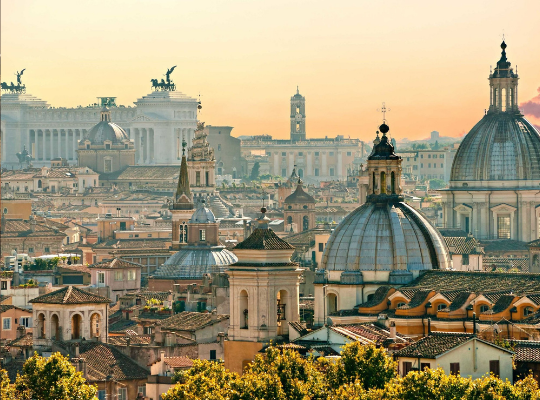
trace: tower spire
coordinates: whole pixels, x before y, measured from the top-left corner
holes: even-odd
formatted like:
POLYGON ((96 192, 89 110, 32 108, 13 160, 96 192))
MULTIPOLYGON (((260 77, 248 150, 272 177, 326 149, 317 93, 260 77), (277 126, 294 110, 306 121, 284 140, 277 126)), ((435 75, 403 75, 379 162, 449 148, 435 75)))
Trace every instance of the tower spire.
POLYGON ((185 149, 187 144, 183 137, 182 146, 182 157, 180 169, 180 173, 176 192, 175 199, 175 204, 179 203, 190 204, 192 205, 191 200, 191 196, 189 180, 188 171, 187 161, 185 153, 185 149))

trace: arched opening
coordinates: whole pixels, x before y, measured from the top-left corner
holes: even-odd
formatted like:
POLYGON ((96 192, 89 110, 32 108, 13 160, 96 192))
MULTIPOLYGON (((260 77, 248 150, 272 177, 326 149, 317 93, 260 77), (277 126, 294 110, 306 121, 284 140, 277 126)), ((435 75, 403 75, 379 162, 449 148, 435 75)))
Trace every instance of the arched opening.
POLYGON ((532 268, 531 272, 537 273, 540 272, 540 257, 538 254, 534 254, 532 260, 532 268))
POLYGON ((309 229, 309 217, 307 216, 303 216, 303 231, 305 231, 309 229))
POLYGON ((331 293, 330 292, 327 296, 327 303, 328 315, 330 315, 338 311, 338 299, 337 294, 331 293))
POLYGON ((499 89, 495 88, 493 90, 493 105, 496 107, 498 107, 498 90, 499 89))
POLYGON ((534 308, 530 306, 523 308, 523 316, 526 317, 534 313, 534 308))
POLYGON ((71 332, 72 330, 72 339, 80 339, 81 337, 81 332, 82 318, 80 314, 74 314, 71 321, 72 323, 71 332))
POLYGON ((249 297, 248 299, 248 294, 246 290, 242 290, 240 293, 239 298, 239 303, 240 325, 240 329, 248 329, 249 326, 248 321, 249 314, 248 303, 249 297))
POLYGON ((37 182, 37 186, 38 188, 42 188, 42 181, 39 179, 37 182))
POLYGON ((395 173, 393 170, 391 173, 391 194, 396 194, 395 187, 395 173))
POLYGON ((386 194, 386 173, 383 171, 381 171, 380 176, 380 180, 381 184, 380 193, 382 194, 386 194))
POLYGON ((45 338, 45 314, 41 313, 38 316, 37 326, 38 334, 38 338, 43 339, 45 338))
POLYGON ((56 340, 60 340, 60 328, 59 319, 57 314, 53 314, 51 318, 51 339, 56 340))
POLYGON ((501 111, 506 111, 507 101, 507 93, 506 88, 502 88, 501 91, 501 111))
POLYGON ((376 177, 375 172, 373 172, 372 183, 372 193, 375 194, 376 188, 376 177))
POLYGON ((439 303, 441 304, 438 304, 437 309, 437 311, 441 311, 447 308, 447 305, 443 303, 439 303))
POLYGON ((100 337, 100 328, 101 318, 99 314, 95 313, 91 315, 90 321, 91 335, 90 333, 91 338, 96 338, 100 337))
POLYGON ((287 219, 287 224, 292 224, 293 220, 292 221, 292 216, 288 216, 287 219))
POLYGON ((277 335, 283 335, 288 333, 288 320, 291 320, 290 311, 290 307, 286 307, 289 302, 289 294, 287 290, 280 290, 277 294, 277 328, 278 326, 277 335))

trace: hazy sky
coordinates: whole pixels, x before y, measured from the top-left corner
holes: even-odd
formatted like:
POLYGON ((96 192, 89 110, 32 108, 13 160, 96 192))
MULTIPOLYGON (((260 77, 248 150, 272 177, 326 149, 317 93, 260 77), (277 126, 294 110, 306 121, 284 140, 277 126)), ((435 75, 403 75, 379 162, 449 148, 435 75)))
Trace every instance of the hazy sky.
POLYGON ((520 75, 519 101, 527 102, 526 111, 537 114, 536 125, 540 122, 540 1, 476 0, 459 1, 421 0, 349 1, 239 0, 208 1, 158 0, 1 0, 2 81, 15 81, 14 71, 26 68, 23 79, 30 93, 56 106, 88 105, 99 96, 118 96, 117 103, 127 105, 151 91, 150 78, 161 78, 169 66, 178 65, 172 76, 179 90, 193 97, 202 94, 203 109, 200 118, 208 124, 234 126, 233 135, 269 134, 281 139, 289 136, 289 100, 298 85, 306 100, 308 137, 344 135, 371 141, 381 118, 377 110, 383 100, 391 110, 388 119, 393 137, 415 139, 427 137, 433 129, 446 136, 458 136, 467 132, 481 117, 489 102, 488 81, 489 68, 499 60, 501 36, 505 33, 508 57, 520 75))

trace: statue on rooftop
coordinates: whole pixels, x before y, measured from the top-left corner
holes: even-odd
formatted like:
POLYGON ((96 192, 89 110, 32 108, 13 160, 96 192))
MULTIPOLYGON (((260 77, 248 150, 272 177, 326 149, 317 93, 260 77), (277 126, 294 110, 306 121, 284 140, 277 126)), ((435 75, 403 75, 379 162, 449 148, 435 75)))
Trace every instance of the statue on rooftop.
POLYGON ((171 81, 170 76, 176 67, 176 65, 168 69, 165 75, 166 76, 166 80, 161 78, 161 82, 159 79, 151 79, 152 87, 153 90, 158 91, 174 91, 176 90, 176 86, 172 80, 171 81))

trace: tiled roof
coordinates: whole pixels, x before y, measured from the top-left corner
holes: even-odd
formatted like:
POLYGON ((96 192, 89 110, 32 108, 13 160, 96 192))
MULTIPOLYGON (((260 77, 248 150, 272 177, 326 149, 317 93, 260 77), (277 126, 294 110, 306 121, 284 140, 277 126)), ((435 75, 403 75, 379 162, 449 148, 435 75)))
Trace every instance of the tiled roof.
POLYGON ((532 247, 540 247, 540 239, 537 239, 528 243, 527 242, 527 246, 532 247))
POLYGON ((467 237, 468 235, 465 231, 458 228, 440 228, 439 231, 443 237, 467 237))
POLYGON ((167 365, 171 368, 191 368, 193 365, 193 360, 187 357, 179 356, 175 356, 171 357, 164 357, 164 363, 167 365))
POLYGON ((492 252, 511 251, 528 251, 527 243, 521 241, 508 239, 500 239, 498 240, 482 240, 481 244, 484 248, 486 253, 492 252))
POLYGON ((419 306, 424 302, 431 291, 432 290, 418 290, 407 304, 403 306, 399 307, 399 309, 411 309, 419 306))
POLYGON ((108 343, 112 345, 119 346, 127 346, 128 338, 130 345, 149 345, 152 341, 151 335, 129 335, 127 336, 113 336, 109 337, 108 343))
POLYGON ((516 297, 517 296, 511 295, 502 295, 497 301, 494 305, 492 310, 489 310, 494 314, 495 314, 506 310, 512 303, 516 297))
POLYGON ((59 268, 70 270, 75 272, 79 272, 91 274, 88 266, 80 264, 75 265, 61 264, 63 265, 58 265, 58 269, 59 268))
POLYGON ((168 249, 171 238, 156 238, 154 239, 138 239, 134 240, 130 239, 123 240, 113 239, 100 243, 93 247, 98 249, 102 248, 125 249, 168 249))
POLYGON ((117 258, 110 260, 106 260, 101 262, 90 265, 88 268, 99 269, 113 269, 136 268, 142 268, 144 265, 117 258))
POLYGON ((116 180, 162 180, 177 181, 180 172, 180 168, 176 166, 128 166, 125 170, 107 174, 101 174, 99 179, 116 180))
POLYGON ((387 295, 391 288, 390 286, 380 286, 375 292, 372 299, 361 304, 357 307, 365 308, 369 307, 373 307, 380 304, 382 301, 386 300, 387 295))
POLYGON ((284 240, 280 238, 270 229, 262 229, 256 228, 253 232, 249 237, 242 242, 236 245, 233 249, 244 250, 242 249, 253 250, 273 250, 294 249, 294 247, 284 240))
POLYGON ((65 237, 66 235, 58 230, 54 228, 41 223, 35 223, 32 230, 32 225, 29 221, 17 220, 14 219, 12 220, 7 219, 2 221, 3 228, 2 237, 65 237))
POLYGON ((27 333, 27 334, 10 342, 8 347, 33 347, 33 334, 31 333, 27 333))
POLYGON ((389 329, 387 328, 371 322, 366 323, 346 325, 334 325, 330 327, 331 330, 341 335, 353 340, 365 343, 383 343, 385 344, 389 342, 396 343, 406 343, 410 340, 400 334, 396 334, 396 338, 391 339, 389 329))
POLYGON ((68 286, 56 291, 42 295, 30 300, 30 303, 62 304, 75 304, 98 303, 111 303, 110 299, 85 291, 73 286, 68 286))
POLYGON ((393 356, 402 357, 411 357, 434 358, 472 339, 474 335, 468 334, 446 333, 442 334, 436 333, 432 333, 431 335, 421 339, 418 341, 406 347, 395 352, 393 356))
POLYGON ((512 340, 510 344, 515 345, 513 351, 515 352, 514 361, 521 362, 529 362, 540 363, 540 342, 535 341, 512 340))
POLYGON ((131 328, 136 327, 137 323, 135 321, 131 320, 122 319, 118 321, 110 324, 109 327, 109 333, 123 333, 130 329, 131 328))
POLYGON ((471 293, 469 292, 463 291, 458 294, 454 299, 451 304, 447 307, 448 311, 453 311, 457 310, 463 306, 469 297, 471 293))
POLYGON ((529 272, 529 258, 527 257, 483 257, 483 265, 485 269, 492 267, 509 269, 516 268, 523 272, 529 272))
POLYGON ((133 292, 127 293, 123 296, 122 297, 124 298, 129 297, 147 299, 151 299, 153 298, 159 300, 167 300, 169 293, 168 291, 141 291, 137 292, 133 292))
POLYGON ((133 360, 112 346, 98 342, 83 341, 80 345, 80 354, 79 358, 84 358, 87 363, 87 369, 88 379, 90 382, 105 381, 107 376, 111 375, 113 380, 118 381, 137 379, 146 379, 149 374, 149 370, 140 366, 133 360))
POLYGON ((161 329, 164 330, 191 331, 195 331, 216 323, 218 323, 224 320, 229 319, 229 315, 206 313, 202 313, 185 311, 161 321, 161 329), (212 320, 214 316, 216 320, 212 320))
POLYGON ((540 274, 510 273, 486 272, 446 271, 431 270, 424 273, 412 282, 399 290, 403 293, 408 290, 420 289, 433 290, 438 292, 445 291, 469 291, 486 295, 490 293, 513 293, 517 295, 537 294, 540 293, 540 274))
POLYGON ((289 326, 297 332, 302 336, 303 336, 308 333, 308 331, 305 326, 302 323, 298 322, 288 322, 289 326))
POLYGON ((443 237, 451 254, 484 254, 484 250, 480 247, 480 243, 473 237, 443 237))
POLYGON ((21 311, 28 312, 31 316, 32 312, 32 311, 25 309, 12 305, 4 304, 0 304, 0 313, 2 313, 12 309, 17 309, 21 311))

